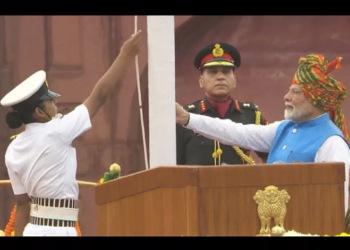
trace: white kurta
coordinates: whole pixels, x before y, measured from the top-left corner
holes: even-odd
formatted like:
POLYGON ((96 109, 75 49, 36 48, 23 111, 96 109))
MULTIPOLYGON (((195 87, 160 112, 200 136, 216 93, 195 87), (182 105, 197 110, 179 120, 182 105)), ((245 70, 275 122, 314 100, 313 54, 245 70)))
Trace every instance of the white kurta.
MULTIPOLYGON (((226 119, 213 118, 196 114, 190 113, 190 118, 189 122, 185 127, 212 140, 216 140, 224 144, 238 146, 248 149, 261 152, 269 152, 274 142, 278 126, 282 121, 275 122, 265 126, 251 124, 245 125, 239 123, 235 123, 230 120, 226 119)), ((349 192, 348 191, 349 183, 350 149, 346 142, 338 136, 330 136, 318 150, 315 157, 315 162, 345 162, 345 178, 346 178, 344 190, 345 206, 345 213, 347 213, 349 192)))

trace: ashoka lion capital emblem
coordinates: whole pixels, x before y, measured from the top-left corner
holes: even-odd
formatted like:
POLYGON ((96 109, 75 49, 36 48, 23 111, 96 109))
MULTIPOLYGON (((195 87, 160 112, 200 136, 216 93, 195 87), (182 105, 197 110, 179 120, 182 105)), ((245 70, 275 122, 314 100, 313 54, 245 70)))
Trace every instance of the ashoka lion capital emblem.
POLYGON ((270 222, 271 224, 271 219, 274 219, 274 225, 282 228, 285 233, 284 225, 284 221, 286 214, 287 210, 286 203, 292 198, 288 194, 284 189, 280 191, 277 187, 271 185, 266 187, 264 191, 260 190, 257 191, 253 198, 258 205, 258 213, 261 224, 261 228, 259 234, 260 235, 270 235, 271 233, 270 222))

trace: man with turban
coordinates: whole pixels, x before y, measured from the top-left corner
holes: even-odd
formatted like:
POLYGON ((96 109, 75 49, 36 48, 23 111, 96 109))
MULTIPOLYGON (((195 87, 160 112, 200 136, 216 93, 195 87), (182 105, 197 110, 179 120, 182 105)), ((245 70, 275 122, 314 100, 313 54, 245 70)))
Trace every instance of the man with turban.
POLYGON ((346 231, 350 230, 350 213, 348 208, 349 200, 349 179, 350 151, 344 115, 340 106, 346 97, 346 89, 343 84, 328 75, 332 70, 340 68, 341 56, 329 62, 321 55, 312 54, 300 58, 298 67, 288 92, 285 96, 285 120, 276 122, 263 126, 251 124, 245 125, 227 120, 202 116, 185 111, 180 105, 176 102, 176 122, 184 127, 204 136, 228 145, 235 145, 256 151, 270 153, 266 164, 281 163, 306 162, 345 162, 345 193, 346 231))

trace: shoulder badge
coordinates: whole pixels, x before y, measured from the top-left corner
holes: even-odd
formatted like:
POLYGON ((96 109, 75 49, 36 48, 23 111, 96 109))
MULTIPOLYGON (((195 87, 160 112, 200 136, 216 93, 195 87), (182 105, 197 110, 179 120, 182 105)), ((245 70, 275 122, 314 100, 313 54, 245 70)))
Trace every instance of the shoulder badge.
POLYGON ((15 139, 18 135, 19 134, 14 134, 16 135, 12 135, 10 138, 11 140, 15 139))
POLYGON ((188 104, 188 109, 192 109, 196 107, 195 106, 194 104, 190 104, 189 106, 188 104))
POLYGON ((189 111, 187 112, 199 113, 203 112, 207 109, 206 108, 205 104, 203 100, 198 100, 190 104, 187 104, 182 106, 184 110, 189 111))
POLYGON ((184 105, 182 106, 184 110, 189 111, 194 110, 196 106, 194 104, 190 104, 188 105, 184 105))
POLYGON ((258 108, 258 107, 255 103, 251 102, 243 102, 245 103, 241 103, 241 106, 244 108, 257 110, 258 108))
POLYGON ((191 112, 195 112, 196 108, 197 110, 199 106, 199 101, 197 101, 190 104, 187 104, 182 106, 184 110, 191 112))

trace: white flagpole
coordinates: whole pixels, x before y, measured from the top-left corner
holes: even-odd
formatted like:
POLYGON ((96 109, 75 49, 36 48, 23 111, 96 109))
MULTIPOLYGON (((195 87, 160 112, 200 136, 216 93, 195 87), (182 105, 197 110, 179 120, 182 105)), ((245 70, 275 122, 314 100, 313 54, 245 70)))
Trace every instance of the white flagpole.
POLYGON ((174 16, 147 16, 148 60, 149 111, 149 140, 150 162, 150 169, 155 167, 176 165, 176 130, 175 107, 175 35, 174 16))

